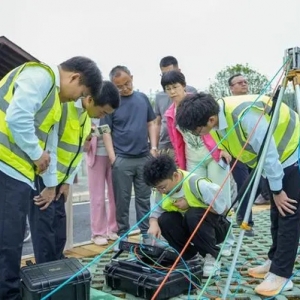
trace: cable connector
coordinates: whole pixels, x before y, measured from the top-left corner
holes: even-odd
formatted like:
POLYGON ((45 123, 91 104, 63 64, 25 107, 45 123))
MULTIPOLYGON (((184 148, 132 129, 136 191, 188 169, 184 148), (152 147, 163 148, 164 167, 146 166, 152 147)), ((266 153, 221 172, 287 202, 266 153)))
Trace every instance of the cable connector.
POLYGON ((248 231, 252 229, 251 225, 250 227, 249 224, 246 222, 242 222, 240 226, 241 229, 248 231))

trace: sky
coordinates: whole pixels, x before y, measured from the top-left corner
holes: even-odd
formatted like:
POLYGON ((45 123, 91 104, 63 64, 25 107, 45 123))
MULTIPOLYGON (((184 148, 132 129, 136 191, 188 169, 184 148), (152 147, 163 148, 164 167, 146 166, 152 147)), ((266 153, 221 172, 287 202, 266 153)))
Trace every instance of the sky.
POLYGON ((126 65, 133 74, 135 88, 148 93, 150 89, 154 91, 161 88, 159 62, 162 57, 169 55, 175 56, 178 60, 180 68, 185 75, 188 83, 200 90, 205 90, 218 71, 229 65, 248 63, 253 68, 271 79, 281 67, 285 50, 291 47, 300 46, 300 0, 154 0, 148 1, 138 0, 0 0, 0 33, 43 62, 50 64, 58 64, 72 56, 83 55, 95 60, 103 74, 104 78, 108 78, 109 71, 116 65, 126 65))

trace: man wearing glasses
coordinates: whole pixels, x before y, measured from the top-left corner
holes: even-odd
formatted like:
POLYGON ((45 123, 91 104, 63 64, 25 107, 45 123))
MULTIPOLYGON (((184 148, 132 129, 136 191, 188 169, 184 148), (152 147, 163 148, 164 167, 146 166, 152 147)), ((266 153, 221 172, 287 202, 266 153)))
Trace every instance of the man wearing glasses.
MULTIPOLYGON (((150 199, 151 189, 145 183, 143 179, 143 170, 144 164, 149 160, 150 152, 153 156, 157 156, 157 140, 154 120, 155 116, 149 100, 145 94, 134 90, 132 81, 133 77, 127 67, 118 65, 112 69, 109 75, 111 80, 118 89, 121 97, 121 103, 119 108, 111 115, 106 117, 102 124, 108 124, 112 132, 103 134, 103 139, 112 167, 112 177, 116 206, 116 218, 118 226, 118 235, 122 236, 129 231, 129 210, 131 198, 132 185, 134 184, 136 216, 137 221, 141 220, 150 209, 150 199), (151 148, 149 152, 148 137, 149 137, 151 148)), ((139 226, 142 234, 146 234, 148 229, 148 220, 145 219, 139 226)), ((114 250, 118 252, 118 245, 116 245, 114 250)))
POLYGON ((147 162, 144 168, 144 178, 146 183, 150 186, 156 188, 154 207, 149 219, 150 226, 148 232, 152 237, 158 239, 162 236, 167 240, 170 246, 174 248, 177 252, 181 252, 188 239, 194 231, 201 219, 204 219, 202 223, 194 235, 192 241, 188 246, 183 254, 183 259, 190 259, 199 253, 204 259, 203 276, 207 277, 220 274, 220 263, 216 261, 220 251, 219 244, 224 241, 230 224, 223 215, 228 210, 226 196, 217 184, 213 183, 207 178, 181 170, 177 168, 173 159, 166 155, 161 155, 147 162), (210 204, 211 206, 208 213, 204 216, 210 204))
MULTIPOLYGON (((231 76, 228 80, 228 84, 232 95, 235 96, 245 95, 248 94, 248 83, 244 76, 240 73, 231 76)), ((249 171, 248 166, 239 161, 238 160, 232 172, 233 177, 237 185, 238 192, 242 187, 244 183, 247 179, 249 175, 249 171)), ((242 223, 249 201, 250 193, 248 192, 245 197, 241 205, 238 213, 236 219, 238 226, 242 223)), ((254 236, 254 232, 252 229, 244 233, 245 235, 254 236)), ((252 217, 252 212, 249 217, 249 223, 252 227, 254 224, 252 217)), ((235 160, 234 158, 231 162, 231 166, 234 164, 235 160)))
POLYGON ((244 95, 248 94, 248 82, 242 74, 239 73, 232 76, 228 79, 228 83, 231 93, 233 96, 244 95))
MULTIPOLYGON (((249 91, 249 87, 248 82, 244 76, 240 72, 230 77, 228 81, 228 84, 232 95, 235 96, 247 95, 249 91)), ((249 167, 239 161, 238 161, 233 171, 233 176, 235 181, 237 185, 237 189, 240 190, 243 184, 247 179, 249 175, 249 167)), ((266 180, 262 177, 260 184, 260 189, 262 193, 256 199, 255 203, 260 204, 265 204, 269 202, 268 190, 266 180)), ((248 192, 245 197, 244 201, 241 205, 240 210, 237 216, 237 222, 239 226, 242 221, 245 213, 249 202, 250 192, 248 192)), ((252 218, 252 212, 249 218, 249 223, 253 226, 254 224, 252 218)), ((251 230, 251 231, 247 232, 247 235, 253 236, 255 231, 251 230)), ((233 164, 235 160, 232 160, 231 165, 233 164)))

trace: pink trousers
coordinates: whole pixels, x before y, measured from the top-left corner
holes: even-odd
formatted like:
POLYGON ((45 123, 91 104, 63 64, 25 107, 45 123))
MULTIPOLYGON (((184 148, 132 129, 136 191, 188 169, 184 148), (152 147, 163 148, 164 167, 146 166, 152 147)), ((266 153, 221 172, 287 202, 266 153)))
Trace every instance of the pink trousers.
POLYGON ((118 230, 116 220, 116 214, 115 201, 113 191, 111 175, 111 164, 107 156, 99 156, 95 155, 95 164, 91 167, 87 165, 88 173, 88 181, 90 197, 90 205, 91 227, 92 237, 99 236, 105 236, 110 233, 116 233, 118 230), (107 183, 108 202, 106 205, 105 201, 105 189, 107 183))

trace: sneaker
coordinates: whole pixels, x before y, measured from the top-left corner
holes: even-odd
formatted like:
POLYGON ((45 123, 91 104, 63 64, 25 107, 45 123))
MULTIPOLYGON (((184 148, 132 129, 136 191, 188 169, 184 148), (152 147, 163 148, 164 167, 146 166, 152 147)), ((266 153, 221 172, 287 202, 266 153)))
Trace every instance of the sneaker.
POLYGON ((128 238, 127 237, 123 237, 125 238, 121 239, 114 245, 113 250, 114 252, 118 252, 120 250, 119 245, 119 244, 121 240, 126 241, 128 241, 128 238))
POLYGON ((227 257, 231 256, 232 252, 232 247, 230 246, 226 246, 226 245, 223 247, 223 251, 222 249, 221 255, 227 257))
POLYGON ((255 199, 254 204, 259 205, 263 205, 270 204, 270 202, 267 198, 266 200, 261 194, 255 199))
POLYGON ((108 234, 108 239, 114 241, 115 241, 120 237, 116 234, 118 233, 113 232, 108 234))
POLYGON ((220 262, 216 262, 216 259, 209 254, 206 254, 205 258, 204 259, 203 276, 204 277, 208 277, 212 274, 214 275, 212 276, 219 275, 220 275, 220 262))
POLYGON ((96 236, 92 238, 91 241, 95 244, 100 246, 107 245, 108 243, 108 241, 106 237, 102 236, 96 236))
POLYGON ((290 279, 278 276, 270 272, 266 275, 266 276, 263 282, 260 284, 255 288, 255 292, 260 295, 271 297, 275 296, 282 292, 288 291, 293 289, 293 283, 290 279))
POLYGON ((248 270, 248 274, 253 277, 255 278, 259 278, 260 279, 265 278, 266 274, 269 272, 271 264, 271 259, 270 261, 269 259, 265 261, 264 264, 261 265, 253 268, 249 268, 248 270))
POLYGON ((253 228, 249 229, 251 230, 245 230, 245 234, 244 235, 248 237, 254 237, 255 235, 253 228))

